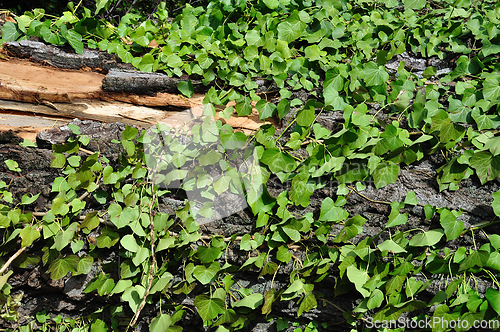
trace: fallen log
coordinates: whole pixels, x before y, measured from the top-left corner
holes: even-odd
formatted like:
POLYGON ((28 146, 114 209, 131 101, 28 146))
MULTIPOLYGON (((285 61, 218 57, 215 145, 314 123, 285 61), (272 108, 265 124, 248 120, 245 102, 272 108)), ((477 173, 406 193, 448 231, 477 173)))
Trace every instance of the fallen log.
MULTIPOLYGON (((177 94, 177 84, 189 77, 171 78, 161 73, 145 73, 129 69, 130 65, 121 63, 118 57, 106 53, 92 50, 85 50, 82 55, 66 52, 60 47, 32 41, 8 42, 4 47, 5 60, 0 62, 0 109, 12 110, 60 117, 68 119, 76 118, 107 122, 120 122, 141 127, 161 122, 173 127, 178 127, 198 116, 202 116, 204 93, 197 93, 188 98, 177 94), (13 58, 12 56, 20 57, 25 59, 13 58)), ((228 119, 216 118, 246 133, 254 132, 262 125, 271 122, 259 120, 258 112, 254 109, 251 115, 244 117, 239 117, 234 114, 228 119)), ((194 81, 195 92, 204 92, 207 87, 194 81)))
POLYGON ((7 61, 0 61, 0 99, 19 101, 37 104, 46 101, 54 103, 72 103, 77 99, 93 99, 107 101, 119 101, 137 105, 152 106, 170 106, 184 109, 199 105, 201 95, 196 95, 191 99, 171 93, 159 93, 153 96, 119 92, 105 92, 102 88, 102 82, 105 75, 96 72, 56 69, 49 67, 44 67, 25 60, 11 58, 7 61))
POLYGON ((41 42, 29 40, 23 40, 18 42, 14 41, 8 42, 4 45, 4 48, 10 56, 21 58, 27 58, 40 63, 44 63, 57 68, 66 69, 77 69, 90 68, 96 70, 108 71, 112 68, 128 68, 133 69, 132 65, 122 63, 118 56, 107 53, 94 50, 85 49, 81 55, 70 52, 65 52, 63 48, 52 45, 47 45, 41 42))

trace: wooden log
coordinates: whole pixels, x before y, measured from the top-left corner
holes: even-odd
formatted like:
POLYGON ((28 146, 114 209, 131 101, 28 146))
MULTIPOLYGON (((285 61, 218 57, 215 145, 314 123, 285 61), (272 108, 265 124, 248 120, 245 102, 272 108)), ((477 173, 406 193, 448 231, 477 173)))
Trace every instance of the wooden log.
POLYGON ((133 69, 133 65, 122 63, 118 56, 107 53, 94 50, 85 49, 81 55, 73 52, 66 52, 64 48, 53 45, 47 45, 41 42, 27 40, 23 40, 18 42, 13 41, 5 43, 4 48, 9 55, 21 58, 28 58, 34 61, 51 65, 51 66, 64 69, 76 69, 89 68, 102 70, 106 72, 113 68, 128 68, 133 69))
POLYGON ((200 95, 193 96, 192 100, 180 95, 168 93, 159 93, 153 96, 119 92, 106 92, 102 90, 102 82, 105 75, 95 72, 57 69, 49 67, 40 66, 30 61, 12 58, 7 61, 0 61, 0 99, 19 101, 39 104, 43 101, 55 103, 71 103, 77 99, 94 99, 106 101, 118 101, 147 106, 177 107, 183 109, 189 108, 199 104, 200 95))

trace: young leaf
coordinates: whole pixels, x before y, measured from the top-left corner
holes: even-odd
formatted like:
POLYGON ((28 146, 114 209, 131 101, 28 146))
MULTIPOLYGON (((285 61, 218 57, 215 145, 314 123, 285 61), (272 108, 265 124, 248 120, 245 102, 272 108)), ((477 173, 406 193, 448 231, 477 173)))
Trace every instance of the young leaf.
POLYGON ((271 148, 265 150, 261 158, 261 162, 267 165, 271 171, 277 173, 282 171, 285 172, 290 172, 294 170, 296 166, 295 159, 288 154, 283 152, 276 148, 271 148))
POLYGON ((457 218, 453 212, 446 209, 442 209, 440 217, 440 222, 444 230, 447 240, 450 241, 455 239, 461 234, 464 229, 464 222, 457 220, 457 218))
POLYGON ((383 66, 379 66, 375 63, 371 61, 367 63, 364 67, 364 78, 368 86, 372 86, 381 85, 387 82, 389 78, 389 74, 386 71, 383 66))
POLYGON ((1 32, 2 30, 2 39, 6 41, 14 41, 18 39, 23 33, 21 31, 18 27, 18 25, 12 22, 8 21, 2 26, 1 32))
POLYGON ((193 84, 192 83, 190 79, 186 82, 187 81, 179 81, 177 85, 178 90, 184 95, 189 98, 191 98, 194 92, 193 84))
POLYGON ((40 232, 35 227, 31 226, 26 226, 25 228, 21 230, 20 234, 19 234, 22 240, 21 246, 25 247, 30 246, 34 241, 40 237, 40 232))
POLYGON ((439 242, 443 235, 444 235, 444 231, 440 229, 436 229, 434 230, 430 230, 430 231, 417 234, 410 240, 409 245, 412 246, 432 246, 439 242))
POLYGON ((319 219, 321 221, 331 221, 335 222, 344 220, 348 218, 348 212, 341 208, 337 206, 335 206, 335 204, 331 198, 327 196, 323 201, 321 205, 321 211, 319 219))
POLYGON ((17 162, 13 160, 9 159, 8 159, 4 161, 10 171, 19 172, 21 171, 17 162))
POLYGON ((209 263, 213 262, 220 256, 222 248, 218 247, 209 247, 202 246, 198 247, 197 252, 196 254, 201 263, 209 263))
POLYGON ((73 273, 77 272, 78 263, 79 261, 79 257, 75 255, 70 255, 70 256, 58 258, 51 263, 47 271, 51 274, 51 279, 56 280, 60 279, 67 275, 68 271, 73 273))
POLYGON ((490 287, 486 290, 485 297, 487 299, 489 304, 498 315, 500 315, 500 292, 490 287))
POLYGON ((399 165, 395 164, 391 162, 381 162, 375 169, 372 174, 375 184, 375 188, 380 189, 388 184, 395 183, 397 180, 400 169, 399 165))
POLYGON ((233 308, 247 308, 251 310, 253 310, 263 304, 263 295, 259 293, 254 293, 252 294, 247 296, 240 300, 235 302, 232 304, 233 308))
POLYGON ((204 285, 208 284, 214 280, 216 276, 220 269, 220 264, 217 262, 213 262, 209 267, 203 266, 205 265, 200 265, 195 268, 193 272, 193 276, 204 285))
POLYGON ((73 30, 68 30, 65 36, 64 36, 67 40, 68 42, 78 55, 79 54, 83 54, 84 46, 83 42, 82 41, 82 35, 81 35, 77 32, 73 30))
POLYGON ((168 331, 171 324, 172 323, 171 318, 168 314, 161 314, 161 313, 153 319, 149 327, 150 331, 168 331))
POLYGON ((392 240, 389 239, 378 245, 379 250, 384 251, 389 251, 395 253, 403 253, 408 252, 392 240))
POLYGON ((215 318, 220 314, 223 314, 225 311, 225 306, 224 301, 218 298, 211 298, 206 294, 196 296, 194 300, 194 304, 197 308, 200 316, 205 323, 215 318))
POLYGON ((357 269, 355 266, 349 266, 346 271, 348 279, 354 284, 356 289, 360 292, 363 297, 366 297, 370 295, 370 291, 362 286, 370 279, 370 278, 367 272, 366 271, 357 269))

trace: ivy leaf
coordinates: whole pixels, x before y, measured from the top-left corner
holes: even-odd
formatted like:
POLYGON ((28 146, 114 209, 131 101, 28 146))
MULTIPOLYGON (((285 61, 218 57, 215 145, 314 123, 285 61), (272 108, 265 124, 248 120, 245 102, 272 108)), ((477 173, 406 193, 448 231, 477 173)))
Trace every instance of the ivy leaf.
POLYGON ((256 108, 259 112, 259 119, 263 120, 271 117, 275 114, 277 107, 272 103, 264 101, 266 100, 261 100, 257 103, 256 108))
POLYGON ((375 289, 370 296, 367 302, 367 308, 370 309, 379 308, 382 303, 384 299, 384 295, 382 291, 379 289, 375 289))
POLYGON ((178 90, 184 95, 189 98, 191 98, 194 92, 193 84, 192 83, 190 79, 186 82, 187 81, 179 81, 177 85, 178 90))
POLYGON ((389 251, 395 253, 404 253, 408 252, 399 245, 392 240, 389 239, 385 241, 377 246, 381 251, 389 251))
POLYGON ((100 222, 99 218, 97 217, 97 213, 95 210, 94 212, 88 213, 85 217, 85 218, 80 225, 80 228, 87 228, 88 230, 92 230, 98 226, 99 226, 100 222))
POLYGON ((362 232, 363 228, 362 227, 366 221, 366 219, 360 215, 355 215, 355 216, 349 219, 345 222, 344 226, 340 232, 335 238, 334 241, 337 242, 345 242, 362 232))
POLYGON ((71 255, 63 258, 62 257, 55 260, 51 263, 47 271, 50 275, 51 279, 56 280, 60 279, 67 275, 68 271, 73 273, 77 272, 79 257, 75 255, 71 255))
POLYGON ((311 107, 306 107, 299 111, 296 118, 297 124, 300 126, 307 127, 311 126, 315 119, 315 110, 313 106, 309 106, 311 107))
POLYGON ((484 39, 480 42, 482 42, 482 46, 481 51, 484 57, 486 57, 492 54, 500 53, 500 45, 496 44, 497 43, 493 44, 487 39, 484 39))
POLYGON ((272 310, 272 305, 274 302, 276 298, 275 293, 276 295, 276 290, 275 288, 271 288, 265 293, 264 298, 264 304, 262 308, 262 314, 266 315, 267 316, 272 310))
POLYGON ((98 248, 110 248, 114 246, 119 240, 119 234, 113 231, 108 228, 106 228, 102 230, 100 235, 96 238, 98 248))
POLYGON ((307 207, 310 202, 310 197, 314 192, 315 187, 315 183, 311 180, 308 174, 302 174, 297 175, 293 178, 289 196, 294 203, 303 207, 307 207))
POLYGON ((16 161, 9 159, 4 161, 10 171, 20 172, 22 170, 19 167, 18 163, 16 161))
POLYGON ((496 78, 486 78, 484 82, 483 83, 483 96, 485 100, 488 100, 493 102, 497 102, 499 97, 500 97, 500 83, 498 79, 496 78))
POLYGON ((34 241, 40 237, 40 232, 34 227, 30 225, 22 229, 19 234, 22 240, 22 244, 21 242, 22 247, 27 247, 31 245, 34 241))
POLYGON ((410 9, 419 10, 425 7, 426 3, 426 0, 403 0, 403 3, 406 9, 410 9))
POLYGON ((489 268, 493 269, 497 271, 500 271, 500 253, 496 252, 492 252, 490 255, 488 252, 489 256, 487 262, 483 265, 489 268))
POLYGON ((225 305, 224 301, 218 298, 211 298, 207 295, 206 294, 195 296, 194 303, 198 310, 199 315, 203 320, 205 322, 209 321, 215 318, 220 314, 223 314, 225 311, 225 305))
POLYGON ((459 272, 466 271, 475 267, 482 267, 488 262, 490 254, 489 251, 481 250, 474 250, 469 257, 468 257, 463 261, 460 264, 459 268, 459 272))
POLYGON ((280 261, 286 264, 289 262, 292 257, 291 253, 289 251, 287 246, 283 245, 279 247, 276 256, 276 258, 280 261))
POLYGON ((201 246, 197 248, 197 250, 196 254, 201 263, 208 263, 212 262, 217 259, 220 255, 222 248, 218 247, 209 247, 201 246))
POLYGON ((439 132, 439 138, 442 143, 446 143, 450 141, 456 140, 460 137, 465 133, 465 128, 459 125, 453 123, 449 116, 447 112, 442 111, 431 118, 432 122, 430 132, 439 132))
POLYGON ((61 232, 58 233, 54 240, 54 244, 53 249, 54 247, 57 251, 61 251, 70 243, 73 238, 79 224, 75 222, 68 226, 68 227, 65 231, 61 232))
POLYGON ((278 38, 288 43, 290 43, 294 41, 301 36, 307 25, 301 21, 298 17, 297 11, 293 12, 285 21, 281 23, 277 26, 278 34, 278 38))
POLYGON ((45 42, 52 44, 60 44, 61 42, 59 35, 58 35, 54 33, 46 26, 42 26, 40 29, 40 34, 43 38, 45 42))
POLYGON ((218 180, 216 180, 213 184, 214 189, 218 195, 222 194, 222 193, 227 191, 229 187, 231 181, 231 177, 229 176, 223 175, 225 176, 221 176, 218 180))
POLYGON ((139 285, 135 285, 134 287, 130 287, 125 290, 122 295, 122 299, 127 302, 134 313, 136 312, 144 296, 146 290, 143 286, 139 285))
POLYGON ((389 78, 389 74, 388 74, 383 66, 379 66, 374 62, 372 61, 367 63, 364 67, 363 74, 364 72, 364 78, 368 86, 372 86, 381 85, 387 82, 389 78))
POLYGON ((108 5, 111 0, 97 0, 96 3, 96 9, 94 15, 97 16, 100 12, 103 9, 107 8, 108 5))
POLYGON ((214 150, 210 149, 206 151, 204 152, 206 153, 201 154, 198 158, 200 166, 205 166, 217 164, 222 157, 222 154, 214 150))
POLYGON ((68 42, 78 55, 79 54, 83 54, 84 45, 82 41, 82 35, 81 35, 77 32, 73 30, 68 30, 66 34, 64 36, 67 40, 68 42))
POLYGON ((304 296, 297 312, 297 317, 301 316, 303 312, 307 312, 311 310, 312 309, 317 307, 317 303, 315 295, 313 293, 309 293, 304 296))
POLYGON ((327 51, 321 51, 321 50, 318 45, 314 44, 305 48, 305 57, 310 61, 324 61, 325 56, 327 55, 327 51))
POLYGON ((335 206, 335 204, 331 198, 329 197, 328 197, 323 200, 321 207, 321 211, 319 219, 321 221, 334 221, 332 222, 340 221, 344 220, 348 218, 348 212, 341 208, 337 206, 335 206))
POLYGON ((294 170, 296 166, 294 158, 289 155, 289 154, 282 152, 277 148, 271 148, 266 150, 265 150, 262 156, 260 161, 265 164, 268 165, 269 169, 275 173, 282 172, 280 171, 286 172, 290 172, 294 170))
POLYGON ((100 284, 97 290, 99 295, 102 296, 109 294, 113 289, 115 287, 115 283, 113 279, 112 278, 108 278, 101 284, 100 284))
POLYGON ((370 295, 370 291, 362 286, 370 279, 370 278, 367 272, 366 271, 357 269, 355 266, 349 266, 346 270, 348 279, 355 285, 356 290, 361 293, 362 297, 366 297, 370 295))
POLYGON ((31 197, 26 194, 23 195, 21 199, 21 205, 27 205, 31 204, 37 200, 41 193, 38 193, 38 194, 31 196, 31 197))
POLYGON ((213 262, 209 267, 203 266, 205 265, 200 265, 195 268, 193 272, 193 276, 204 285, 208 284, 214 280, 216 276, 220 269, 220 264, 217 262, 213 262))
POLYGON ((130 234, 127 234, 121 238, 120 243, 123 247, 123 248, 127 250, 127 251, 134 252, 134 253, 138 251, 140 247, 139 246, 136 241, 134 236, 130 234))
POLYGON ((77 273, 76 273, 73 275, 80 274, 88 274, 90 271, 92 267, 94 260, 92 256, 81 257, 80 259, 77 266, 77 273))
POLYGON ((490 287, 486 290, 485 297, 487 299, 488 303, 499 316, 500 314, 500 292, 490 287))
POLYGON ((6 41, 14 41, 18 39, 23 33, 21 31, 18 27, 18 25, 12 22, 8 21, 2 26, 1 30, 2 34, 2 39, 6 41))
POLYGON ((233 308, 246 308, 252 310, 256 309, 258 307, 263 304, 263 300, 264 298, 262 294, 258 293, 254 293, 247 296, 240 300, 235 302, 232 304, 233 308))
POLYGON ((62 153, 58 153, 54 152, 53 155, 50 167, 57 168, 62 168, 64 167, 66 162, 66 158, 64 154, 62 153))
POLYGON ((427 232, 423 232, 415 235, 416 236, 413 236, 409 243, 410 246, 428 246, 426 247, 432 246, 439 242, 443 235, 444 235, 444 231, 440 229, 434 229, 436 230, 431 230, 427 232))
POLYGON ((171 317, 167 314, 163 314, 161 313, 153 319, 149 327, 151 331, 168 331, 170 326, 172 322, 171 317))
POLYGON ((391 162, 381 162, 375 169, 372 174, 376 188, 379 189, 387 185, 387 184, 396 183, 400 169, 399 165, 391 162))
POLYGON ((107 332, 108 330, 108 328, 105 322, 100 319, 95 319, 97 320, 93 321, 91 325, 90 332, 107 332))
POLYGON ((277 0, 263 0, 264 4, 270 9, 276 9, 279 5, 279 1, 277 0))
MULTIPOLYGON (((497 250, 500 248, 500 235, 496 234, 491 234, 489 239, 492 246, 497 250)), ((495 215, 496 213, 498 217, 498 211, 495 211, 495 215)), ((500 191, 496 191, 498 192, 494 194, 494 195, 499 193, 500 191)), ((498 195, 495 197, 495 201, 498 197, 498 195)))
POLYGON ((200 53, 196 58, 198 62, 198 63, 202 69, 207 69, 212 65, 214 61, 205 53, 200 53))
POLYGON ((132 262, 135 264, 133 265, 140 266, 150 255, 150 249, 145 247, 139 247, 137 251, 132 259, 132 262))
POLYGON ((470 159, 470 164, 476 171, 476 173, 480 180, 483 185, 488 181, 492 180, 500 176, 500 156, 493 157, 489 151, 479 151, 474 154, 470 159))
POLYGON ((410 190, 411 191, 408 191, 407 195, 404 202, 406 204, 414 206, 418 205, 418 200, 416 198, 415 192, 410 190))
POLYGON ((488 149, 494 157, 500 154, 500 137, 493 137, 486 142, 484 146, 484 149, 488 149))
POLYGON ((455 214, 451 211, 447 209, 442 209, 440 216, 440 223, 444 230, 447 240, 450 241, 456 239, 462 232, 464 228, 464 223, 461 221, 457 221, 455 214))

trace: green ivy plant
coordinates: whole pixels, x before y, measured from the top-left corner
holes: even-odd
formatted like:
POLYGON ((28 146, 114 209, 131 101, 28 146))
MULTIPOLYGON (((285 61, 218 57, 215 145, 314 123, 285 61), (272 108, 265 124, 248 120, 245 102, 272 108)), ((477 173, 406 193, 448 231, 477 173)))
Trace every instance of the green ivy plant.
MULTIPOLYGON (((469 322, 497 319, 500 314, 500 236, 486 232, 499 219, 483 221, 467 229, 459 217, 463 211, 421 204, 410 190, 403 202, 374 201, 362 194, 368 180, 378 189, 396 182, 402 168, 438 152, 446 159, 436 178, 440 191, 457 190, 464 179, 476 176, 483 185, 500 175, 499 137, 499 4, 495 1, 345 1, 341 0, 281 1, 213 1, 206 7, 187 7, 170 22, 164 3, 151 20, 127 13, 116 26, 97 17, 112 2, 99 0, 95 10, 84 9, 80 18, 76 6, 55 19, 38 8, 6 23, 1 31, 4 42, 37 36, 50 44, 68 44, 79 54, 85 45, 112 53, 143 71, 161 71, 171 76, 191 75, 207 86, 205 109, 208 120, 222 106, 219 116, 250 115, 254 103, 261 119, 276 117, 286 120, 291 110, 297 113, 277 137, 276 128, 267 124, 248 137, 221 122, 200 119, 188 132, 180 134, 161 126, 148 133, 129 127, 121 134, 122 155, 117 166, 97 152, 85 158, 77 154, 80 146, 88 145, 90 138, 80 135, 61 146, 55 146, 52 167, 61 169, 62 175, 54 180, 52 208, 41 216, 23 209, 37 199, 37 194, 15 203, 6 183, 1 183, 0 225, 8 233, 2 245, 6 248, 20 238, 23 252, 35 242, 43 242, 43 257, 27 256, 21 265, 41 263, 53 279, 88 273, 99 260, 100 250, 113 250, 121 257, 118 278, 105 265, 85 290, 103 296, 119 295, 133 313, 127 326, 134 327, 146 303, 165 302, 149 329, 179 331, 186 308, 169 301, 168 293, 189 294, 198 285, 204 289, 193 302, 204 324, 219 332, 243 329, 257 314, 276 319, 278 330, 288 329, 289 319, 274 316, 273 305, 284 300, 296 302, 299 316, 322 305, 341 311, 314 288, 337 268, 335 294, 356 293, 361 302, 351 311, 343 312, 347 325, 365 324, 367 319, 392 321, 407 313, 417 321, 436 318, 469 322), (215 197, 228 190, 243 195, 255 217, 255 233, 229 237, 200 233, 200 218, 213 218, 215 197), (387 221, 378 234, 355 241, 367 221, 362 215, 350 215, 344 208, 351 193, 391 208, 387 221), (293 266, 285 287, 272 286, 262 293, 237 285, 237 272, 249 270, 274 277, 285 266, 293 266), (159 198, 168 194, 169 183, 180 180, 185 191, 205 194, 187 202, 174 218, 158 211, 159 198), (429 63, 421 73, 402 63, 393 73, 384 65, 405 51, 452 64, 445 74, 429 63), (336 193, 322 201, 319 214, 301 213, 317 190, 334 181, 336 193), (425 219, 433 222, 431 229, 408 229, 408 210, 417 206, 424 211, 425 219), (342 123, 332 131, 318 124, 320 114, 342 110, 342 123), (239 267, 227 262, 227 249, 234 244, 249 255, 239 267), (445 282, 430 302, 421 297, 438 274, 445 282), (266 185, 272 176, 289 187, 273 198, 266 185), (240 158, 252 164, 251 180, 233 164, 240 158), (483 296, 469 281, 479 277, 490 284, 483 296), (456 248, 450 242, 470 235, 474 246, 456 248), (85 212, 90 196, 102 206, 100 211, 85 212), (171 270, 182 266, 182 281, 175 282, 171 270), (260 91, 257 80, 268 82, 272 90, 260 91), (226 173, 216 179, 210 172, 216 167, 226 173), (297 91, 306 91, 309 100, 296 99, 297 91), (306 252, 305 257, 294 256, 292 248, 306 252), (477 232, 484 232, 486 240, 476 241, 477 232), (154 145, 157 137, 163 137, 163 144, 154 145), (90 251, 81 250, 88 243, 90 251)), ((10 272, 2 271, 3 293, 8 304, 5 315, 15 315, 7 281, 10 272)), ((108 322, 94 320, 92 331, 127 328, 114 319, 108 322)), ((500 191, 493 194, 492 211, 500 218, 500 191)), ((193 92, 192 84, 180 82, 179 91, 189 97, 193 92)), ((8 170, 19 173, 19 165, 8 160, 8 170)), ((321 327, 313 321, 303 329, 313 332, 321 327)), ((108 310, 124 312, 118 304, 108 310)))

